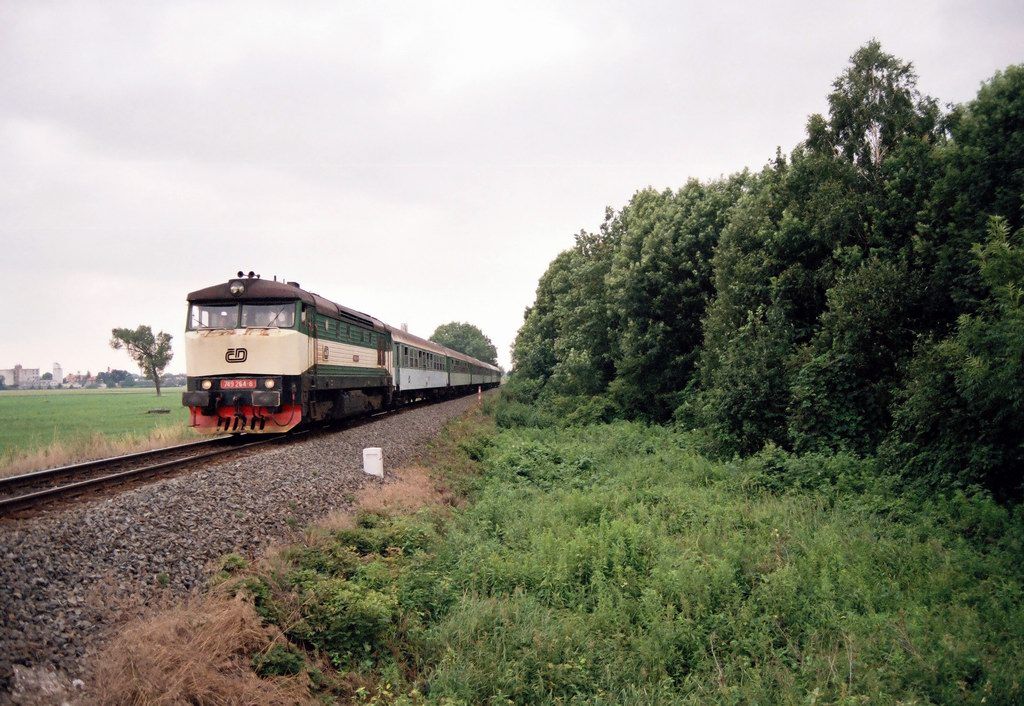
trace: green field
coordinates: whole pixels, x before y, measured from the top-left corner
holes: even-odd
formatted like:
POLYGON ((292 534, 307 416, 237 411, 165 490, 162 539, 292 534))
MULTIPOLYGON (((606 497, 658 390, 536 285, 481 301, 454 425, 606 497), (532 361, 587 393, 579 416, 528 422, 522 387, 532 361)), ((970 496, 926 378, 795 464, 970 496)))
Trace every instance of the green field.
POLYGON ((158 398, 153 389, 0 391, 0 464, 14 456, 60 442, 71 446, 89 439, 98 433, 114 437, 134 436, 143 437, 159 426, 177 426, 187 423, 187 410, 181 405, 180 388, 165 389, 158 398), (149 414, 148 410, 170 409, 169 414, 149 414))

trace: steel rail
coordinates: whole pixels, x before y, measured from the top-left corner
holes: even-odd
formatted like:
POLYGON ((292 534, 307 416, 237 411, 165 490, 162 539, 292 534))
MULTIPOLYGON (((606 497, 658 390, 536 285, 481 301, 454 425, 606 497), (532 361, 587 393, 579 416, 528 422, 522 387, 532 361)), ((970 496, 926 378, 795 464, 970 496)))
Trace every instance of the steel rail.
POLYGON ((79 495, 85 492, 134 480, 139 480, 164 474, 176 468, 198 461, 253 447, 284 440, 290 437, 273 437, 261 440, 214 450, 204 453, 144 466, 62 485, 55 486, 24 494, 0 499, 0 516, 27 509, 52 500, 79 495))
POLYGON ((75 475, 104 466, 119 463, 164 455, 170 452, 210 445, 224 444, 235 437, 218 437, 126 454, 118 456, 92 460, 8 477, 0 478, 0 494, 7 493, 18 488, 67 476, 75 475))

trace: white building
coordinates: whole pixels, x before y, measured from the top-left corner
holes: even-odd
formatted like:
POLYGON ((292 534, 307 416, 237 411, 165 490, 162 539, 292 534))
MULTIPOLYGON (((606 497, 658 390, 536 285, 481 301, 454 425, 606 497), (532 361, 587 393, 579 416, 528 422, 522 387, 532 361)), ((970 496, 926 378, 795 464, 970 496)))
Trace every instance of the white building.
POLYGON ((23 368, 20 364, 16 364, 12 369, 0 369, 0 377, 4 378, 3 382, 6 387, 15 387, 28 388, 36 386, 40 379, 40 374, 39 369, 31 369, 23 368))

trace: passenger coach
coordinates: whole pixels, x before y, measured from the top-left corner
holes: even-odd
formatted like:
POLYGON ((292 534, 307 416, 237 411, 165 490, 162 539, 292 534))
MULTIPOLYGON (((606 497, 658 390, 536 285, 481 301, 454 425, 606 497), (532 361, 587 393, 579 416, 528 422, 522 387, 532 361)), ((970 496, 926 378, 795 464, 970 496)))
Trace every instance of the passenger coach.
POLYGON ((190 409, 191 426, 204 433, 259 432, 285 432, 304 422, 336 419, 364 414, 420 399, 443 399, 499 385, 501 371, 495 366, 392 327, 371 316, 337 304, 300 288, 297 283, 263 280, 251 273, 247 277, 240 272, 237 278, 189 294, 186 345, 187 388, 182 403, 190 409))

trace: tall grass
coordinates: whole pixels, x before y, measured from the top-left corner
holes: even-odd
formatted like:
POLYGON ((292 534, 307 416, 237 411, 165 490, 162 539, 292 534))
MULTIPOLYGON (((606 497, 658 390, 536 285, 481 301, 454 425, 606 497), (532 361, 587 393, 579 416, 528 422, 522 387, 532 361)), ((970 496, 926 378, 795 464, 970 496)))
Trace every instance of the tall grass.
MULTIPOLYGON (((288 643, 272 656, 253 655, 259 673, 293 675, 317 699, 369 703, 1020 703, 1024 698, 1020 665, 1024 659, 1023 567, 1024 513, 998 505, 982 494, 899 498, 871 461, 849 456, 792 456, 771 448, 742 462, 711 462, 692 449, 689 436, 669 429, 619 422, 572 429, 535 426, 456 428, 439 448, 449 458, 433 470, 448 489, 457 488, 469 501, 428 503, 411 514, 384 502, 350 522, 336 523, 252 570, 226 561, 219 589, 248 597, 260 617, 288 643)), ((505 417, 536 424, 542 417, 519 414, 505 417)))
POLYGON ((447 536, 435 560, 460 597, 430 633, 439 660, 430 677, 432 690, 474 703, 504 697, 520 703, 582 699, 611 702, 722 701, 793 702, 818 699, 828 701, 1011 702, 1022 698, 1019 662, 1024 655, 1024 608, 1019 554, 1024 536, 1021 513, 1008 511, 981 497, 948 497, 925 509, 895 508, 885 498, 829 492, 843 477, 824 479, 813 492, 767 491, 751 464, 713 464, 688 449, 674 431, 622 423, 568 431, 521 429, 503 432, 487 455, 485 490, 447 536))
POLYGON ((78 437, 54 441, 47 445, 24 450, 14 449, 0 455, 0 477, 4 477, 96 459, 165 447, 199 439, 194 431, 183 424, 157 427, 145 433, 112 436, 98 432, 86 437, 78 437))
POLYGON ((181 405, 178 390, 172 388, 159 398, 152 389, 4 391, 0 396, 0 477, 97 458, 173 444, 195 438, 188 430, 188 410, 181 405), (162 414, 150 414, 153 409, 168 410, 162 414))

